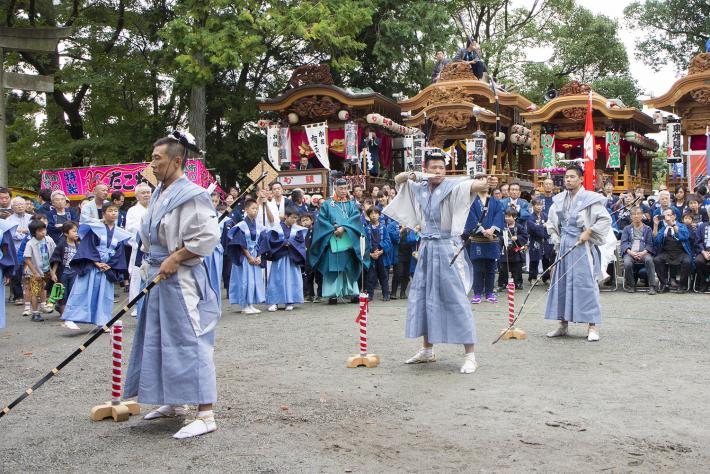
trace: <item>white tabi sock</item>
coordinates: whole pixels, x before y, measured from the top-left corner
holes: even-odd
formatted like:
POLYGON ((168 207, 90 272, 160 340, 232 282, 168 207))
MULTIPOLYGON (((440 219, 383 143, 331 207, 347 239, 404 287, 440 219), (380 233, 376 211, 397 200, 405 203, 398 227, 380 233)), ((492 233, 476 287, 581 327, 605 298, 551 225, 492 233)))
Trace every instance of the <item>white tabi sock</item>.
POLYGON ((433 353, 433 348, 431 347, 423 347, 421 351, 421 354, 425 356, 431 356, 433 353))
POLYGON ((172 436, 176 439, 186 439, 212 432, 216 430, 216 425, 213 410, 209 410, 207 411, 199 411, 194 421, 185 426, 174 435, 172 436))
POLYGON ((151 420, 160 418, 182 416, 186 416, 189 410, 187 406, 183 405, 164 405, 150 412, 143 418, 146 420, 151 420))
POLYGON ((464 363, 459 371, 464 374, 468 374, 473 373, 477 369, 477 365, 475 357, 475 353, 471 352, 466 354, 465 357, 464 363))

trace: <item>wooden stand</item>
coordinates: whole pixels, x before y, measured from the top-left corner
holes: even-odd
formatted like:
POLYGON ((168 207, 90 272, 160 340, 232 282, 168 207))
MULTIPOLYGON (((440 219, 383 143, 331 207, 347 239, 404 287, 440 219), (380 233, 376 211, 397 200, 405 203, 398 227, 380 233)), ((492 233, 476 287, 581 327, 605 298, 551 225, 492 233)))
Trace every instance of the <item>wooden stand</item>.
POLYGON ((131 401, 121 401, 120 403, 115 405, 110 402, 93 407, 91 410, 90 416, 93 421, 100 421, 107 418, 112 417, 115 422, 120 422, 127 421, 130 415, 136 415, 140 414, 140 406, 137 402, 131 401))
POLYGON ((524 330, 517 328, 513 327, 505 332, 506 330, 504 330, 500 333, 506 332, 501 339, 506 340, 512 339, 521 340, 526 339, 526 334, 524 330))
POLYGON ((357 355, 349 357, 347 361, 347 368, 356 368, 362 366, 369 368, 373 368, 378 366, 380 361, 379 356, 372 354, 365 355, 357 355))

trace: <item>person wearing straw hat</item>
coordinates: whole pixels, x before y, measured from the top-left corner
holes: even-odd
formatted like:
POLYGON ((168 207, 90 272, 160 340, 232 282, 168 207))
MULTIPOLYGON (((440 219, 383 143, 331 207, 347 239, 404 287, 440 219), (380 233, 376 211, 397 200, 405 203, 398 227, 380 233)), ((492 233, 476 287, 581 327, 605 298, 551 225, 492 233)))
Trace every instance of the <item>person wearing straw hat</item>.
POLYGON ((198 405, 197 417, 173 436, 178 439, 190 438, 217 430, 212 405, 217 401, 215 365, 213 359, 216 327, 220 318, 219 289, 212 286, 203 259, 214 252, 220 240, 220 231, 216 215, 207 190, 189 181, 184 173, 183 167, 189 150, 200 153, 191 136, 176 132, 155 142, 150 166, 160 183, 154 192, 139 231, 144 257, 141 269, 147 282, 160 275, 162 279, 145 298, 138 317, 125 386, 125 398, 137 397, 139 403, 161 406, 145 415, 145 419, 154 420, 186 414, 186 404, 198 405))

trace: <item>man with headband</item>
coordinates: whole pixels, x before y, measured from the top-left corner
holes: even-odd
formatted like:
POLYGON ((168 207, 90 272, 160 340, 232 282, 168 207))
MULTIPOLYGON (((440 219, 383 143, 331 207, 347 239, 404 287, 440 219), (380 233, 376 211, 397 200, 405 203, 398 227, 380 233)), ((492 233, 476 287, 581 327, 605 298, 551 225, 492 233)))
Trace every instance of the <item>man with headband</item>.
POLYGON ((153 194, 139 231, 144 256, 142 270, 148 282, 160 274, 162 279, 145 298, 138 317, 125 387, 125 398, 137 396, 139 403, 162 405, 145 416, 147 420, 186 415, 186 404, 199 405, 196 419, 185 426, 173 436, 178 439, 189 438, 214 431, 216 427, 212 406, 216 401, 216 378, 213 357, 216 326, 220 318, 219 289, 211 286, 203 259, 212 254, 219 242, 220 232, 209 192, 188 180, 182 171, 189 150, 199 151, 190 136, 177 132, 154 143, 151 166, 159 185, 153 194))
POLYGON ((418 262, 410 290, 407 311, 406 336, 410 338, 423 337, 423 348, 405 363, 409 364, 435 362, 433 343, 464 344, 465 357, 460 373, 474 373, 477 367, 474 351, 476 337, 472 311, 467 295, 471 287, 471 276, 470 262, 464 257, 456 259, 452 266, 450 262, 462 244, 460 240, 475 194, 489 189, 486 179, 474 180, 467 178, 445 178, 446 168, 443 153, 434 151, 425 155, 426 181, 422 174, 405 172, 396 176, 395 181, 398 186, 398 196, 383 210, 385 214, 406 227, 420 229, 421 243, 418 255, 418 262))

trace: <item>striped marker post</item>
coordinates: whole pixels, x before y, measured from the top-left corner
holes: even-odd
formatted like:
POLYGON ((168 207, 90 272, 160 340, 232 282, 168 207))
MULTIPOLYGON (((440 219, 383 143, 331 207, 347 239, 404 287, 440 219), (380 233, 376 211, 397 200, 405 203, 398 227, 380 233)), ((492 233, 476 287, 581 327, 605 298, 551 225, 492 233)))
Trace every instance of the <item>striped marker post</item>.
POLYGON ((510 327, 514 324, 515 314, 515 286, 514 282, 512 278, 508 279, 507 288, 508 312, 508 323, 510 327))
POLYGON ((120 404, 122 391, 121 387, 122 381, 122 340, 123 330, 122 321, 118 320, 112 327, 112 336, 111 340, 112 354, 112 382, 111 386, 112 400, 112 405, 116 405, 120 404))
POLYGON ((355 321, 358 326, 359 332, 359 354, 349 357, 347 363, 347 368, 354 368, 364 366, 369 368, 376 367, 379 363, 379 356, 372 354, 368 354, 367 347, 367 320, 369 309, 368 293, 360 293, 359 298, 359 312, 355 321))

